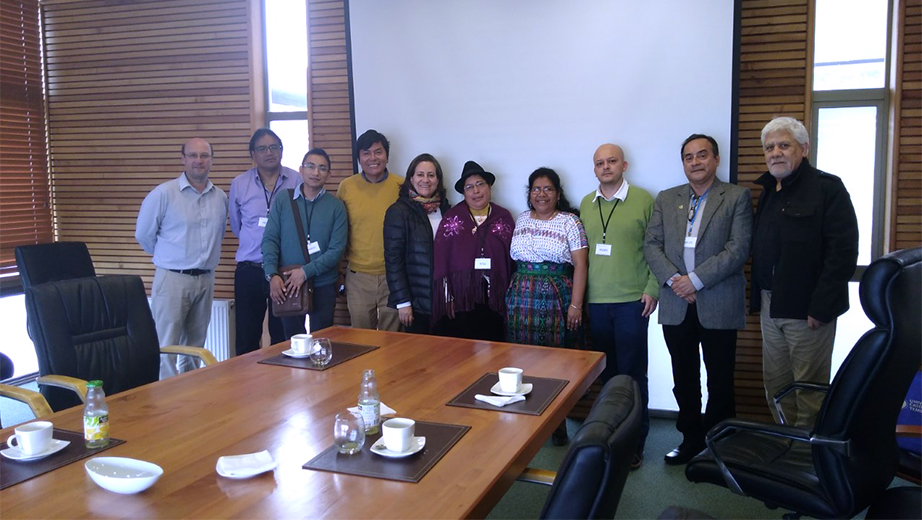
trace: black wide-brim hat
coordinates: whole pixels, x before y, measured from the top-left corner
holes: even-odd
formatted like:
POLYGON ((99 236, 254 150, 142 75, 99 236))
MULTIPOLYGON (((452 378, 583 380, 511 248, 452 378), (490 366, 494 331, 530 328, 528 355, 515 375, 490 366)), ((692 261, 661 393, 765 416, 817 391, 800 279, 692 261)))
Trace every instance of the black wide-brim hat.
POLYGON ((464 184, 468 178, 474 175, 480 175, 491 187, 495 181, 495 175, 492 173, 484 170, 479 164, 474 161, 467 161, 464 165, 460 179, 455 183, 454 187, 457 192, 463 195, 464 193, 464 184))

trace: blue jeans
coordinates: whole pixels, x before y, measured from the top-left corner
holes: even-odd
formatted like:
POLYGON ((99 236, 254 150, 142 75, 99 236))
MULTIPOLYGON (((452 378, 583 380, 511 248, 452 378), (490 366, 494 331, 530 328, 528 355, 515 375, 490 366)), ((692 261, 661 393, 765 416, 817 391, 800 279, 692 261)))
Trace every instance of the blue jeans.
POLYGON ((645 305, 639 300, 633 302, 598 304, 589 304, 590 326, 593 350, 603 352, 606 356, 606 366, 601 375, 601 380, 603 384, 616 375, 626 374, 632 377, 640 387, 643 410, 641 438, 639 450, 643 448, 649 430, 648 391, 647 369, 648 365, 648 338, 647 333, 649 318, 641 316, 645 305))

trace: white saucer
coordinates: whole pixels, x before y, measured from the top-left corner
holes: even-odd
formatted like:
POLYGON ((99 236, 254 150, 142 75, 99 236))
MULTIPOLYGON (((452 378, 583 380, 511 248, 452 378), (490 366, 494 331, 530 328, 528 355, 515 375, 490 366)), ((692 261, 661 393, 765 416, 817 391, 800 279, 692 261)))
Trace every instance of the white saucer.
POLYGON ((390 458, 400 458, 409 456, 419 452, 423 449, 426 443, 426 438, 418 436, 412 438, 410 449, 404 452, 396 452, 387 449, 383 438, 380 438, 370 449, 370 451, 378 455, 390 458))
POLYGON ((526 395, 530 393, 533 389, 533 384, 529 383, 523 383, 516 392, 506 392, 502 390, 499 382, 497 382, 491 389, 490 391, 495 394, 503 396, 509 396, 526 395))
POLYGON ((302 354, 296 353, 293 349, 289 349, 284 351, 283 350, 282 354, 289 357, 300 359, 302 358, 306 358, 310 356, 310 352, 306 352, 302 354))
POLYGON ((0 455, 13 460, 26 461, 35 460, 43 458, 58 452, 70 444, 70 441, 66 441, 57 439, 52 439, 51 446, 46 450, 37 454, 27 455, 21 451, 18 447, 11 447, 0 451, 0 455))
POLYGON ((216 472, 223 477, 235 479, 246 479, 273 470, 278 466, 278 462, 272 458, 268 451, 265 451, 256 453, 232 456, 224 456, 219 458, 216 465, 216 472))

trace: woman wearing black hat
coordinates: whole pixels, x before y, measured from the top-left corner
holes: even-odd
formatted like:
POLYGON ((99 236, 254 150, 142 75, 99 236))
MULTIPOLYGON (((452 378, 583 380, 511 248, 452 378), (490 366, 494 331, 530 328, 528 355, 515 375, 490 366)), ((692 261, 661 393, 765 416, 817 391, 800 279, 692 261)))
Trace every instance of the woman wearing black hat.
POLYGON ((509 211, 491 202, 491 187, 495 181, 495 176, 473 161, 468 161, 464 166, 461 177, 455 185, 455 190, 465 196, 463 201, 445 213, 435 238, 433 284, 433 320, 436 324, 435 333, 448 336, 499 341, 504 339, 506 306, 505 295, 514 268, 509 251, 515 223, 509 211))
POLYGON ((389 290, 388 306, 398 310, 400 321, 406 331, 425 334, 430 332, 433 260, 433 240, 438 226, 449 206, 443 181, 443 173, 438 161, 431 154, 420 154, 410 164, 396 202, 388 208, 384 220, 384 251, 387 281, 389 290))

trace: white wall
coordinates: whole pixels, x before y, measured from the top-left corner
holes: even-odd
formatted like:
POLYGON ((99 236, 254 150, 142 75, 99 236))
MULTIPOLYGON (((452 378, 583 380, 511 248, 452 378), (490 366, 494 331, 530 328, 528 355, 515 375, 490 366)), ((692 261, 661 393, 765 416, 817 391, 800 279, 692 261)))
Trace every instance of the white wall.
MULTIPOLYGON (((732 83, 733 2, 593 0, 568 2, 552 0, 383 1, 349 0, 356 128, 359 134, 373 127, 391 139, 390 170, 403 175, 413 157, 427 151, 439 159, 450 187, 459 176, 464 161, 472 159, 497 175, 492 198, 515 214, 526 209, 525 192, 527 177, 536 167, 549 166, 561 175, 568 198, 575 204, 598 185, 592 171, 592 156, 597 146, 608 141, 623 145, 629 164, 627 180, 653 193, 685 182, 678 150, 684 138, 695 132, 713 135, 726 153, 718 176, 728 179, 732 83)), ((651 325, 650 379, 652 408, 674 409, 670 364, 659 326, 651 325)), ((452 203, 461 199, 452 192, 452 203)))

